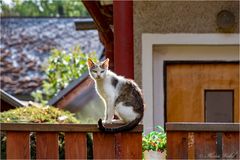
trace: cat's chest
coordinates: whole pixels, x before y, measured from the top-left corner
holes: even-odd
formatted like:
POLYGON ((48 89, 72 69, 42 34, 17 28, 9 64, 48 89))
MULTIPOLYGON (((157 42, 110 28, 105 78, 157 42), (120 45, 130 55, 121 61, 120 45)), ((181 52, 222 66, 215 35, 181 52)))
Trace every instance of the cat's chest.
POLYGON ((97 84, 97 89, 99 93, 104 99, 113 98, 114 98, 117 92, 116 93, 116 88, 114 88, 111 84, 111 83, 106 80, 106 81, 101 82, 97 84))

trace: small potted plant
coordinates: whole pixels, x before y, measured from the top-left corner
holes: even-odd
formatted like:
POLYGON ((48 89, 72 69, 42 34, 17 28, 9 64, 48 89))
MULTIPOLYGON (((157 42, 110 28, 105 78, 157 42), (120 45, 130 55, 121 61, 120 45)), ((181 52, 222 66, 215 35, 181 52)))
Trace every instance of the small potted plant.
POLYGON ((142 146, 144 159, 166 159, 166 144, 167 140, 165 131, 164 130, 161 126, 157 126, 156 129, 156 131, 153 131, 146 135, 143 135, 143 137, 142 146))

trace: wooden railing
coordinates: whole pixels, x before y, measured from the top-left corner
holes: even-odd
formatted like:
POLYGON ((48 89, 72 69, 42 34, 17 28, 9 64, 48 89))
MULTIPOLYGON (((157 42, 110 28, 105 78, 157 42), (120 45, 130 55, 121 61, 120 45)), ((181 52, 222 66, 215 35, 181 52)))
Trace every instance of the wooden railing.
POLYGON ((240 123, 166 123, 167 139, 167 158, 170 159, 229 159, 240 159, 239 152, 239 129, 240 123))
POLYGON ((5 133, 7 138, 6 143, 6 155, 7 159, 30 159, 30 155, 31 149, 30 144, 30 133, 36 133, 36 159, 59 159, 59 148, 58 144, 59 136, 59 132, 64 133, 64 139, 65 145, 64 147, 65 159, 87 159, 87 133, 92 133, 93 140, 92 141, 93 145, 92 146, 93 153, 92 154, 94 159, 142 159, 142 136, 143 126, 139 125, 134 129, 132 131, 113 134, 103 133, 98 130, 96 125, 72 124, 30 124, 8 123, 1 123, 1 133, 5 133))

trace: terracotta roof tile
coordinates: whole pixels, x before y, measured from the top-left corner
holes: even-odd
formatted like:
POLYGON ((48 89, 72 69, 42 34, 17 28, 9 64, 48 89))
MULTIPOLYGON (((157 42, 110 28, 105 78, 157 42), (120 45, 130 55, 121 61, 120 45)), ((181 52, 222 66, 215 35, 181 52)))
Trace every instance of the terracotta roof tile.
POLYGON ((43 71, 41 70, 43 62, 49 57, 51 48, 55 48, 68 50, 77 45, 81 45, 83 52, 87 52, 96 51, 100 57, 103 47, 99 40, 98 34, 96 30, 80 31, 75 30, 74 22, 76 19, 67 18, 63 19, 59 18, 3 18, 1 21, 1 40, 0 49, 1 53, 0 57, 1 89, 2 89, 11 94, 29 94, 41 85, 41 83, 44 78, 43 71))

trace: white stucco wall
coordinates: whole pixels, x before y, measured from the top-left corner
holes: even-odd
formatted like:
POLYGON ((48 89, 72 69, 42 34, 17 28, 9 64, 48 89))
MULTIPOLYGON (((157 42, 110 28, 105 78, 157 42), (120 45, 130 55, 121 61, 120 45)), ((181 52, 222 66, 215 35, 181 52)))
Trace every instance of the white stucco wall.
POLYGON ((238 34, 225 35, 221 34, 142 34, 142 51, 143 55, 142 64, 142 75, 143 73, 142 79, 143 91, 145 99, 147 106, 143 122, 144 122, 144 128, 145 132, 153 131, 154 126, 159 125, 164 126, 164 88, 163 84, 164 80, 163 73, 163 65, 164 61, 174 60, 178 61, 182 60, 201 61, 216 61, 214 60, 223 61, 234 61, 239 60, 239 55, 238 34))

